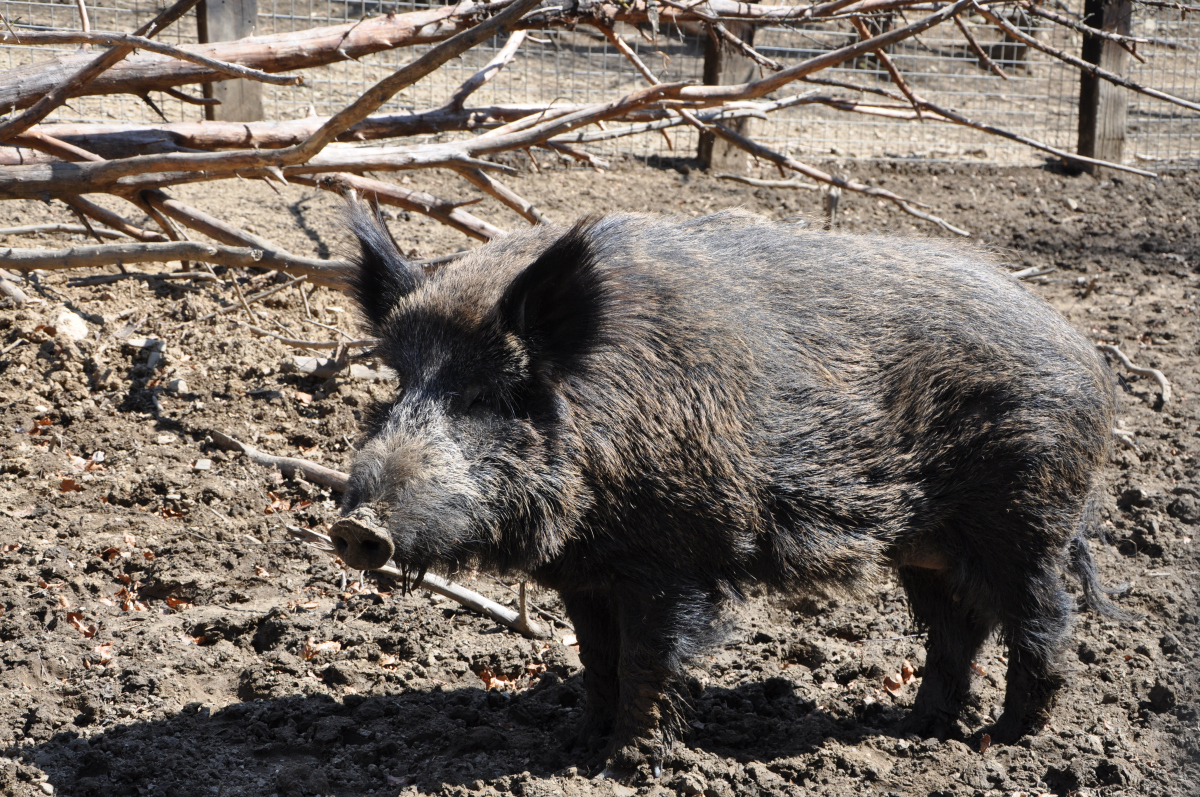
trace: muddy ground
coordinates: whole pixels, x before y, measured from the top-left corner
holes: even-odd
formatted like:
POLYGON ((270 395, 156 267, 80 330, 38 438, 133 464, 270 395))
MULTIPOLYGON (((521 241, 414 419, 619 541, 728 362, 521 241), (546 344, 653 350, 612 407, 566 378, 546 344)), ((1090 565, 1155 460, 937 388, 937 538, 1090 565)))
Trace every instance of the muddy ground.
MULTIPOLYGON (((1017 266, 1057 269, 1031 286, 1097 342, 1117 343, 1139 364, 1163 369, 1175 390, 1165 406, 1154 382, 1117 369, 1120 424, 1137 443, 1112 453, 1104 525, 1112 540, 1095 548, 1104 581, 1128 586, 1118 603, 1142 619, 1129 626, 1082 613, 1066 660, 1073 676, 1048 730, 1015 746, 971 747, 894 735, 922 675, 923 649, 896 584, 881 584, 874 599, 754 597, 736 610, 737 629, 726 644, 694 663, 692 727, 659 777, 625 787, 589 778, 596 759, 562 750, 583 710, 579 660, 565 628, 550 642, 527 640, 447 601, 347 574, 322 553, 288 540, 283 524, 322 529, 335 516, 335 495, 315 484, 288 478, 213 446, 213 431, 345 470, 365 405, 388 394, 386 383, 344 379, 315 380, 288 370, 296 351, 237 326, 238 313, 198 320, 237 301, 229 283, 138 281, 71 287, 65 273, 45 274, 23 287, 38 302, 20 309, 0 304, 0 417, 3 421, 0 530, 0 793, 95 795, 619 794, 786 795, 1200 794, 1199 579, 1200 429, 1197 299, 1200 288, 1200 174, 1179 172, 1159 181, 1062 175, 1049 170, 841 165, 853 176, 926 201, 1017 266), (917 678, 892 693, 883 686, 908 660, 917 678), (70 341, 64 308, 83 317, 85 339, 70 341), (165 342, 162 353, 134 345, 146 337, 165 342)), ((739 204, 776 218, 818 211, 816 194, 749 188, 712 179, 686 162, 621 163, 606 173, 546 166, 511 182, 555 221, 622 208, 696 213, 739 204)), ((336 254, 345 244, 335 198, 311 189, 232 183, 179 189, 176 195, 304 254, 336 254)), ((1004 689, 1003 649, 991 642, 977 663, 976 702, 963 719, 966 732, 994 717, 1004 689)), ((879 201, 843 196, 842 229, 930 235, 879 201)), ((398 214, 391 227, 403 246, 418 257, 450 252, 472 243, 431 222, 398 214)), ((273 330, 284 324, 296 337, 329 339, 333 333, 307 321, 299 289, 287 288, 257 306, 273 330)), ((346 297, 322 288, 305 295, 317 322, 353 332, 355 315, 346 297)), ((74 220, 62 206, 4 203, 0 226, 74 220)), ((411 184, 451 198, 468 193, 451 175, 418 175, 411 184)), ((457 579, 502 602, 513 593, 485 575, 462 573, 457 579)), ((487 201, 470 210, 511 228, 520 220, 487 201)), ((8 245, 60 246, 79 237, 9 238, 8 245)), ((243 292, 261 291, 277 278, 237 273, 243 292)), ((561 615, 554 595, 534 590, 535 603, 561 615)))

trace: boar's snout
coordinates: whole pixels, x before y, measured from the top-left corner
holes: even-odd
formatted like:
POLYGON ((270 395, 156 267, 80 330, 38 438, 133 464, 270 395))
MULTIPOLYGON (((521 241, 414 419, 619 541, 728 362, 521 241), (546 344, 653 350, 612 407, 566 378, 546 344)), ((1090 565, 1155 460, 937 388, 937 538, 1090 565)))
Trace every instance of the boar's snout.
POLYGON ((361 506, 356 508, 347 516, 340 519, 332 526, 330 533, 336 552, 350 568, 362 570, 376 569, 385 565, 394 555, 394 545, 389 533, 381 527, 374 513, 369 507, 361 506))

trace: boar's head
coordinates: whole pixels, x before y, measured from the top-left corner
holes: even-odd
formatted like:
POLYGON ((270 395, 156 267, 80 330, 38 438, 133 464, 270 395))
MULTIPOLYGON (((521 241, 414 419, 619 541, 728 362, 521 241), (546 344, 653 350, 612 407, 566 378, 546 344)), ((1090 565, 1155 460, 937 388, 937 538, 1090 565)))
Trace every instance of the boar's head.
POLYGON ((350 225, 361 246, 353 286, 357 301, 374 334, 382 340, 377 353, 398 374, 394 397, 372 409, 343 501, 343 518, 331 532, 340 553, 351 567, 378 568, 392 558, 405 571, 451 570, 464 565, 529 570, 552 559, 576 528, 591 500, 582 478, 572 403, 563 387, 584 372, 586 355, 600 345, 605 288, 596 264, 593 223, 582 223, 569 230, 546 228, 507 237, 431 274, 404 259, 377 213, 356 204, 350 211, 350 225))

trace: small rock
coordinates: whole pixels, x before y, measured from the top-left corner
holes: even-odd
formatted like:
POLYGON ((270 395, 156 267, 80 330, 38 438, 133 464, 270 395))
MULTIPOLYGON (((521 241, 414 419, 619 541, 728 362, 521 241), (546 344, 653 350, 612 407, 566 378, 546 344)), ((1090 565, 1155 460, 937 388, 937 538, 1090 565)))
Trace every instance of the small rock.
POLYGON ((54 795, 54 786, 48 782, 43 782, 39 784, 39 786, 42 792, 48 795, 54 795))
POLYGON ((1166 509, 1169 515, 1185 523, 1192 524, 1200 523, 1200 501, 1195 496, 1188 493, 1183 493, 1173 500, 1166 509))
POLYGON ((156 440, 157 444, 162 445, 169 445, 175 441, 175 436, 171 434, 164 434, 156 436, 156 440))
POLYGON ((1164 654, 1173 654, 1179 652, 1179 643, 1176 637, 1169 633, 1167 633, 1160 638, 1159 645, 1164 654))
POLYGON ((1071 211, 1075 211, 1079 210, 1080 205, 1077 201, 1069 197, 1065 199, 1065 203, 1071 211))
POLYGON ((168 382, 167 388, 170 392, 178 394, 185 394, 189 392, 189 388, 185 380, 181 378, 175 378, 168 382))
POLYGON ((67 309, 62 309, 54 316, 52 324, 55 328, 58 334, 62 335, 73 341, 82 340, 88 336, 88 330, 87 325, 83 318, 67 309))
POLYGON ((1170 687, 1158 680, 1149 692, 1149 697, 1151 705, 1155 711, 1161 713, 1169 710, 1175 706, 1177 700, 1175 691, 1170 687))
POLYGON ((194 469, 198 471, 206 471, 211 469, 212 465, 212 460, 208 459, 198 459, 194 465, 194 469))

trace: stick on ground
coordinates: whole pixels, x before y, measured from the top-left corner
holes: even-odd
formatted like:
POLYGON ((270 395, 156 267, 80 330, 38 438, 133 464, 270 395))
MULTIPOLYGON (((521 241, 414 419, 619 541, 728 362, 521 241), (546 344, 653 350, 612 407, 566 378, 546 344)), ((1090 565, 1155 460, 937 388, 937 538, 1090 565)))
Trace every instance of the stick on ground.
MULTIPOLYGON (((458 584, 426 571, 417 586, 451 599, 462 605, 488 617, 531 638, 548 638, 549 634, 545 628, 529 616, 527 602, 521 605, 527 611, 515 611, 458 584)), ((328 536, 316 531, 289 526, 284 526, 289 533, 331 556, 335 556, 333 542, 328 536)), ((380 572, 397 579, 404 579, 405 575, 400 569, 391 565, 386 565, 371 572, 380 572)))
POLYGON ((1118 359, 1123 366, 1132 373, 1142 376, 1152 378, 1156 381, 1160 388, 1163 404, 1169 403, 1172 396, 1172 390, 1169 382, 1161 370, 1137 366, 1120 350, 1118 346, 1107 344, 1098 344, 1097 349, 1105 353, 1110 354, 1118 359))

